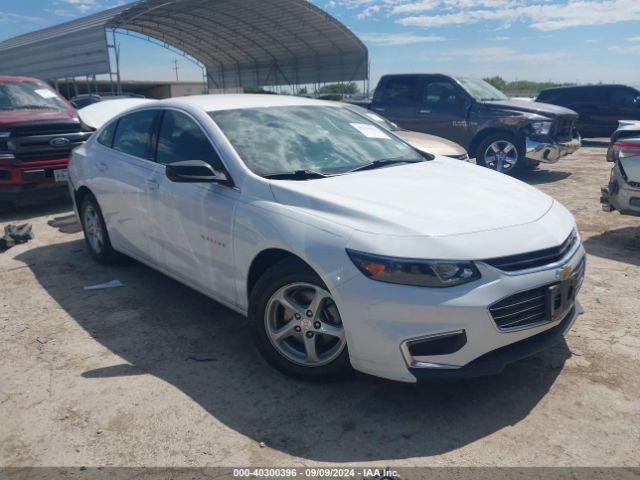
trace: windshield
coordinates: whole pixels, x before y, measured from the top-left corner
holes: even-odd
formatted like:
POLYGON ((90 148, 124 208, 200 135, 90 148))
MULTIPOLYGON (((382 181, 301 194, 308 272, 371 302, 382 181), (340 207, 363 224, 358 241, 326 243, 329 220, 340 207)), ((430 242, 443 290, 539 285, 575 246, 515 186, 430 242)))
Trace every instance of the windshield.
POLYGON ((0 110, 42 109, 64 109, 68 108, 61 98, 45 84, 32 82, 8 82, 6 83, 0 83, 0 110))
POLYGON ((400 131, 401 129, 394 123, 381 116, 374 113, 362 107, 355 105, 351 105, 347 107, 352 110, 356 113, 360 115, 364 116, 375 122, 388 130, 393 131, 400 131))
POLYGON ((507 100, 507 97, 497 89, 485 81, 480 79, 466 78, 457 77, 456 79, 469 94, 475 99, 479 101, 504 100, 507 100))
POLYGON ((344 173, 373 162, 398 160, 415 161, 425 160, 412 147, 394 137, 371 121, 343 107, 315 106, 291 106, 217 111, 210 114, 249 168, 258 175, 267 176, 305 170, 328 174, 344 173))

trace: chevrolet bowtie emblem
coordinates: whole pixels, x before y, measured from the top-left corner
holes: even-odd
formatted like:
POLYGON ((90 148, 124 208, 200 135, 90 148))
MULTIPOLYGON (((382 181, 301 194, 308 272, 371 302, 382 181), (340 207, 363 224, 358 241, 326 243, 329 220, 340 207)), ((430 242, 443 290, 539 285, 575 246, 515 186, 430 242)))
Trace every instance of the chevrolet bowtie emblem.
POLYGON ((558 275, 559 279, 564 280, 568 279, 571 275, 573 273, 573 269, 570 265, 566 265, 561 269, 559 270, 558 275))

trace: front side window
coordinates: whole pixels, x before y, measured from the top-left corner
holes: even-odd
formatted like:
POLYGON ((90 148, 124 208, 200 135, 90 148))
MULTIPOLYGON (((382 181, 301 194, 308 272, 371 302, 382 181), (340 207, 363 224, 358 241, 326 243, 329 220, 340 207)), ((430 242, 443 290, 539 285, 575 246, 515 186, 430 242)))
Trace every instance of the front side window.
POLYGON ((395 137, 371 120, 342 107, 314 106, 292 106, 288 107, 254 108, 217 111, 210 114, 246 164, 254 172, 263 176, 307 170, 328 174, 344 173, 375 161, 386 160, 399 160, 416 161, 425 160, 414 149, 395 137))
POLYGON ((68 105, 61 99, 57 93, 50 89, 48 85, 32 82, 8 82, 6 83, 0 83, 0 111, 5 111, 26 109, 43 110, 68 109, 68 105))
POLYGON ((221 161, 209 140, 199 126, 190 118, 186 115, 176 111, 168 110, 164 113, 159 133, 156 158, 157 163, 166 164, 180 161, 199 160, 205 161, 218 171, 223 170, 221 161))
POLYGON ((634 90, 623 88, 617 88, 611 91, 611 101, 613 105, 623 107, 630 107, 636 105, 640 100, 640 94, 634 90))
POLYGON ((435 81, 433 82, 427 82, 425 85, 423 95, 423 103, 425 106, 436 107, 451 107, 459 104, 459 95, 454 85, 449 82, 439 81, 435 81))
POLYGON ((150 151, 151 135, 152 128, 157 114, 156 110, 147 110, 129 114, 122 117, 118 122, 114 138, 113 145, 114 149, 130 155, 145 159, 151 159, 150 151))

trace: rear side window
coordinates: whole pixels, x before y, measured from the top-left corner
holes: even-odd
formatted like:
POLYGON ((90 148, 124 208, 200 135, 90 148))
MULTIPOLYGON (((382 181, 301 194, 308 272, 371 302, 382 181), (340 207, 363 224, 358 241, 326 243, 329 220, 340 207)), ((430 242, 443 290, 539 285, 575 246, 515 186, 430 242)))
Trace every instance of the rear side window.
POLYGON ((98 143, 111 148, 113 145, 113 141, 115 132, 118 122, 114 121, 109 124, 102 130, 97 138, 98 143))
POLYGON ((399 77, 395 78, 390 78, 383 87, 381 94, 380 100, 385 103, 392 105, 409 105, 415 102, 417 85, 416 79, 411 77, 399 77))
POLYGON ((114 149, 130 155, 145 159, 151 159, 150 152, 151 135, 152 129, 157 113, 155 110, 149 110, 132 113, 121 118, 118 122, 113 142, 114 149))
POLYGON ((199 126, 185 114, 167 109, 164 114, 158 137, 156 161, 165 165, 173 162, 195 160, 201 160, 207 162, 217 171, 223 171, 222 163, 211 143, 199 126))

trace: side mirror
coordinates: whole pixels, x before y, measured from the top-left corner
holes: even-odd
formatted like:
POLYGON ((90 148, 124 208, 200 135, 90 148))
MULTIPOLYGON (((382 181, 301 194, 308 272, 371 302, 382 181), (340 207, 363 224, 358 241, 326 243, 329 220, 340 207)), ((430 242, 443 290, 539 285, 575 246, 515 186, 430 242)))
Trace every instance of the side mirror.
POLYGON ((180 183, 228 183, 228 177, 222 172, 215 171, 210 164, 201 160, 190 160, 171 163, 166 165, 166 175, 169 180, 180 183))

